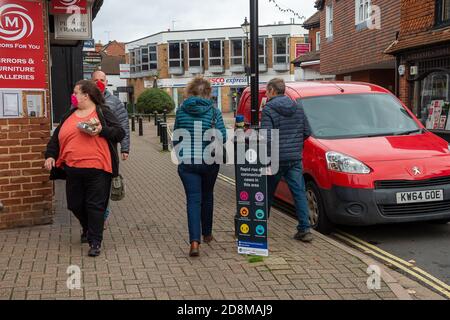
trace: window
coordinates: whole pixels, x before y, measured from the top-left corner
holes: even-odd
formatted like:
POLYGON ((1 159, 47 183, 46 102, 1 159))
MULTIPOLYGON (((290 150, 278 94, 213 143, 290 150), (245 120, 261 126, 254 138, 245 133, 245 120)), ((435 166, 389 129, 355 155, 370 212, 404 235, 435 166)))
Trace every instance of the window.
POLYGON ((436 21, 438 25, 450 25, 450 0, 437 0, 436 4, 437 10, 437 21, 436 21))
POLYGON ((321 35, 320 31, 318 32, 316 32, 316 51, 320 51, 320 47, 321 41, 320 35, 321 35))
POLYGON ((259 64, 266 65, 266 52, 267 42, 267 38, 261 38, 260 36, 259 41, 259 49, 258 47, 259 55, 259 64))
POLYGON ((157 51, 157 45, 149 45, 149 69, 152 70, 157 70, 158 66, 157 51))
POLYGON ((213 40, 209 41, 209 65, 212 66, 223 66, 224 64, 224 49, 223 40, 213 40))
POLYGON ((135 58, 135 50, 131 50, 129 51, 130 61, 130 73, 135 73, 136 71, 136 66, 135 68, 136 63, 135 58))
POLYGON ((135 59, 136 73, 140 73, 142 69, 142 57, 140 48, 136 48, 138 49, 135 49, 135 59))
POLYGON ((142 72, 149 71, 149 51, 148 47, 144 47, 140 49, 141 51, 141 68, 142 72))
POLYGON ((170 68, 179 67, 183 68, 184 66, 184 58, 183 60, 184 54, 184 47, 182 42, 176 42, 172 43, 169 43, 169 66, 170 68))
POLYGON ((189 67, 202 67, 203 65, 203 43, 200 41, 190 41, 188 45, 189 65, 189 67))
POLYGON ((234 40, 230 40, 230 48, 231 54, 230 52, 231 65, 244 65, 244 51, 245 46, 244 39, 232 39, 234 40))
POLYGON ((371 0, 355 0, 355 24, 357 25, 365 22, 370 19, 371 13, 371 0))
POLYGON ((327 6, 326 7, 326 37, 329 38, 333 36, 333 15, 334 17, 333 10, 333 5, 329 5, 327 6))
POLYGON ((275 37, 273 38, 274 48, 274 64, 285 64, 289 63, 289 38, 287 37, 275 37))

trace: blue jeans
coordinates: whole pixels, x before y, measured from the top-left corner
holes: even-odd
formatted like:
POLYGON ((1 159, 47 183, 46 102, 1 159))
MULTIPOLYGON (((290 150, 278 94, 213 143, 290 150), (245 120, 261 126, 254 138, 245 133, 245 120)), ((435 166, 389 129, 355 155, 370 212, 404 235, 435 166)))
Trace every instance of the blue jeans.
POLYGON ((201 243, 201 235, 206 236, 212 235, 214 196, 214 187, 219 171, 220 167, 218 164, 212 165, 201 164, 197 165, 180 164, 178 168, 178 173, 182 181, 186 195, 187 207, 188 223, 190 243, 195 241, 201 243))
POLYGON ((299 223, 296 229, 301 232, 309 232, 310 230, 309 212, 306 195, 305 183, 303 175, 303 169, 301 161, 294 161, 296 162, 280 163, 280 167, 278 173, 273 176, 268 176, 269 202, 269 207, 271 207, 273 202, 274 194, 282 177, 284 177, 293 196, 295 203, 297 216, 299 223))

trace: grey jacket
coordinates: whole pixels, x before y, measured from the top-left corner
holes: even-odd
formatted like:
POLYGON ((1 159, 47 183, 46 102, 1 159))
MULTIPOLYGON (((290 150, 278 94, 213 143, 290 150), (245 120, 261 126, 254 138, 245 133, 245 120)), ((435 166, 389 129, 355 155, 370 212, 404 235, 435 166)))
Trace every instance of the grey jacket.
POLYGON ((121 142, 121 153, 130 153, 130 133, 128 113, 123 103, 117 97, 113 95, 107 90, 105 92, 105 103, 112 111, 125 131, 126 134, 124 139, 121 142))

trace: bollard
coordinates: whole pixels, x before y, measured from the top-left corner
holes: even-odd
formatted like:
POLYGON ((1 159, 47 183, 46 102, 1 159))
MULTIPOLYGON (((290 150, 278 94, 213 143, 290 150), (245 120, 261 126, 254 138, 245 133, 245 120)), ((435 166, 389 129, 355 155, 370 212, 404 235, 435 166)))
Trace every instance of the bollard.
POLYGON ((156 127, 157 123, 158 113, 155 111, 154 114, 154 124, 156 127))
POLYGON ((164 109, 163 114, 163 119, 164 123, 167 123, 167 109, 164 109))
POLYGON ((169 151, 168 136, 168 132, 167 123, 163 123, 162 126, 162 137, 163 137, 162 141, 163 147, 163 151, 169 151))
POLYGON ((150 124, 151 122, 151 114, 148 114, 148 120, 150 124))
POLYGON ((159 138, 160 134, 160 127, 161 121, 158 116, 156 121, 157 125, 157 135, 159 138))
POLYGON ((131 128, 132 132, 135 132, 135 118, 134 114, 131 118, 131 128))
POLYGON ((143 118, 141 117, 139 117, 139 136, 143 136, 143 118))
POLYGON ((161 122, 160 125, 160 141, 161 145, 163 143, 164 135, 164 125, 167 129, 167 124, 163 122, 161 122))

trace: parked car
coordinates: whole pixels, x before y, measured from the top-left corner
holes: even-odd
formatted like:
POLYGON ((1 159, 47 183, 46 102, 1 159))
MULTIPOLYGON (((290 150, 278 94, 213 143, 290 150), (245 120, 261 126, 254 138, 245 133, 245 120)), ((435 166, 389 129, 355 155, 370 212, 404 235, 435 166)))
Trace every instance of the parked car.
MULTIPOLYGON (((450 220, 450 154, 448 142, 426 130, 423 125, 405 105, 386 89, 372 84, 343 82, 299 82, 287 84, 286 94, 303 108, 310 124, 312 135, 305 143, 303 161, 311 223, 314 228, 325 233, 331 231, 334 224, 353 225, 361 226, 419 221, 431 221, 446 223, 450 220)), ((251 122, 250 93, 247 89, 241 99, 237 114, 243 115, 247 124, 251 122)), ((282 182, 276 192, 276 197, 289 203, 294 203, 286 183, 282 182)), ((266 101, 265 87, 260 86, 259 99, 262 109, 266 101)))

